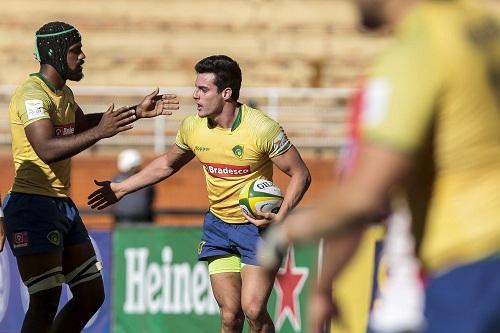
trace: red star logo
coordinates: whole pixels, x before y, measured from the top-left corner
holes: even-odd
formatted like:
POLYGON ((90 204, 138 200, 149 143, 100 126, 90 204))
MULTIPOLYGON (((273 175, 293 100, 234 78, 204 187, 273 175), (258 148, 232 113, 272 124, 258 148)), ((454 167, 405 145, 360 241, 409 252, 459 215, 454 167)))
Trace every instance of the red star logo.
POLYGON ((301 330, 300 309, 299 296, 309 273, 309 269, 306 267, 296 267, 295 264, 294 248, 290 246, 285 261, 284 266, 278 271, 275 282, 275 288, 277 295, 275 318, 276 331, 280 330, 286 318, 288 318, 293 328, 297 332, 301 330))

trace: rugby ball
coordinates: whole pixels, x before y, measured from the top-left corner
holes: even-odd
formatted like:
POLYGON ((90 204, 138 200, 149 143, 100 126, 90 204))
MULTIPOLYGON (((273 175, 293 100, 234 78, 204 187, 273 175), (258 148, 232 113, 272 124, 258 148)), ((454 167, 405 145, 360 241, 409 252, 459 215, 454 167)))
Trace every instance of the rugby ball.
POLYGON ((283 200, 283 196, 281 190, 272 181, 265 179, 257 179, 246 183, 239 195, 239 203, 242 210, 248 215, 252 217, 256 217, 256 213, 257 211, 277 213, 283 200))

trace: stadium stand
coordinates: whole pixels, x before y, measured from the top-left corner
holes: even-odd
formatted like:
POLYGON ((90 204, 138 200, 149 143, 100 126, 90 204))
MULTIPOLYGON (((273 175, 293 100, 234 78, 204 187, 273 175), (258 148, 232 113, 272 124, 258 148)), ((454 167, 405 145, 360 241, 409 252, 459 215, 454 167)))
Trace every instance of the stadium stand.
MULTIPOLYGON (((113 164, 119 147, 135 146, 145 151, 148 160, 171 143, 180 119, 193 110, 191 97, 194 74, 193 65, 201 58, 210 54, 226 53, 238 60, 244 73, 242 100, 254 103, 280 121, 291 138, 304 154, 313 176, 313 185, 304 200, 305 204, 319 191, 331 183, 335 149, 343 142, 345 113, 350 88, 362 74, 369 61, 390 40, 384 35, 361 35, 356 26, 353 9, 349 0, 204 0, 176 1, 90 0, 86 1, 66 0, 63 7, 58 0, 26 1, 2 0, 2 18, 0 26, 0 166, 3 171, 0 178, 0 193, 4 196, 10 185, 13 173, 9 147, 10 137, 7 115, 7 104, 15 86, 38 68, 33 56, 33 33, 44 22, 57 19, 72 22, 83 34, 84 50, 86 54, 85 79, 80 83, 71 83, 79 102, 87 113, 102 111, 108 103, 129 104, 156 86, 178 93, 181 98, 181 110, 167 121, 142 121, 131 131, 104 142, 73 160, 73 197, 80 207, 86 208, 86 197, 93 188, 92 180, 110 178, 115 170, 109 166, 113 164), (224 15, 219 11, 224 5, 224 15)), ((189 209, 198 211, 206 208, 204 182, 199 163, 195 161, 188 166, 191 170, 160 184, 156 209, 173 212, 189 209)), ((86 221, 97 226, 109 226, 110 219, 102 216, 85 216, 86 221)), ((496 11, 500 10, 500 2, 496 0, 480 0, 496 11)), ((201 219, 190 216, 184 222, 189 224, 200 223, 201 219)), ((159 223, 171 223, 171 218, 160 218, 159 223)), ((176 223, 184 223, 180 216, 175 216, 176 223)))
POLYGON ((237 0, 228 2, 220 0, 204 1, 179 1, 173 2, 112 0, 108 1, 91 0, 84 2, 68 0, 62 8, 57 0, 20 2, 4 0, 2 4, 3 19, 0 23, 0 48, 4 56, 0 59, 0 83, 16 83, 23 79, 26 70, 36 65, 32 57, 32 36, 34 29, 47 20, 59 19, 71 22, 81 30, 84 36, 84 47, 87 57, 85 85, 153 85, 186 86, 192 84, 194 62, 209 54, 226 53, 238 60, 246 74, 244 80, 245 86, 258 87, 314 87, 349 86, 367 61, 378 48, 373 46, 383 43, 384 38, 372 38, 368 41, 358 33, 354 24, 354 13, 348 1, 336 1, 316 0, 306 2, 285 0, 275 1, 253 0, 247 1, 237 0), (330 16, 333 11, 340 20, 332 21, 330 16), (219 10, 223 5, 226 10, 223 16, 219 10))

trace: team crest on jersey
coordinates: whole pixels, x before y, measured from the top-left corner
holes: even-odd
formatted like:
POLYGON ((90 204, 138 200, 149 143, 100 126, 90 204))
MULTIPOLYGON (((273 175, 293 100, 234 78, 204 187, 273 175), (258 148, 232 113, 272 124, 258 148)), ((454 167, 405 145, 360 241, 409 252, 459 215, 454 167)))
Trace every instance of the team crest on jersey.
POLYGON ((233 147, 232 150, 235 156, 241 159, 243 157, 244 151, 244 146, 242 145, 237 145, 233 147))
POLYGON ((57 246, 60 245, 60 240, 61 242, 60 235, 60 234, 58 230, 53 230, 47 234, 47 239, 53 244, 57 246))

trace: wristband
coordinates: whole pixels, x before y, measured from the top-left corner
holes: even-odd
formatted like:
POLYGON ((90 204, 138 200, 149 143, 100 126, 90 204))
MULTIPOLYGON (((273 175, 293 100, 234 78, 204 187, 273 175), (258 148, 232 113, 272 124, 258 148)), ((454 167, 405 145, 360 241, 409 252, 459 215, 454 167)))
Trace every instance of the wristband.
POLYGON ((0 206, 0 218, 3 218, 4 216, 4 214, 2 209, 0 206))

